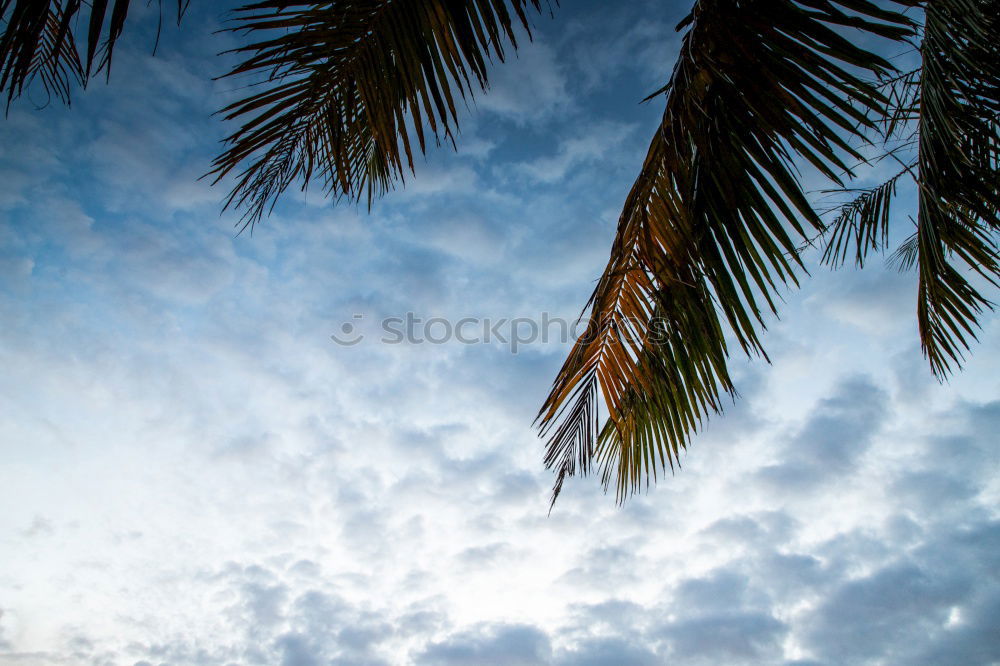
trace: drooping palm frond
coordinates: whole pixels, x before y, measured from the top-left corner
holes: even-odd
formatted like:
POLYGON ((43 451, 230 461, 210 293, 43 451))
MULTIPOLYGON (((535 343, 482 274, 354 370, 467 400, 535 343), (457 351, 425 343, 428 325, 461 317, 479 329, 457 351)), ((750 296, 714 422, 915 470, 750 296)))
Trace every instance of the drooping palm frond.
POLYGON ((908 130, 913 122, 919 118, 919 107, 922 67, 916 67, 882 82, 880 88, 888 97, 887 109, 888 113, 882 118, 879 130, 884 141, 889 142, 907 133, 906 139, 909 142, 915 139, 915 133, 908 130))
POLYGON ((910 270, 916 265, 919 249, 919 241, 918 234, 914 233, 902 242, 887 260, 887 264, 890 268, 894 268, 900 272, 905 272, 910 270))
POLYGON ((73 34, 69 29, 70 14, 57 6, 52 8, 46 8, 46 16, 39 26, 38 47, 34 53, 23 52, 17 62, 10 62, 11 67, 5 68, 0 78, 0 83, 7 92, 8 109, 14 98, 22 93, 25 83, 40 79, 47 98, 41 106, 46 105, 53 96, 68 103, 73 85, 83 85, 85 72, 77 51, 73 34))
POLYGON ((627 198, 607 267, 588 304, 591 324, 570 354, 538 416, 543 435, 549 436, 547 461, 558 472, 553 502, 565 477, 598 462, 606 489, 613 485, 620 501, 675 461, 680 450, 707 416, 722 409, 723 396, 735 393, 728 368, 727 330, 747 355, 765 355, 758 336, 766 312, 774 312, 779 285, 796 282, 795 238, 806 238, 806 228, 818 231, 824 226, 804 194, 791 161, 798 155, 836 183, 848 169, 845 159, 862 159, 843 137, 860 134, 885 113, 886 98, 860 74, 890 76, 892 65, 874 53, 854 45, 842 32, 849 27, 891 41, 912 36, 913 24, 900 10, 917 2, 897 2, 888 10, 866 0, 699 0, 680 27, 689 27, 669 84, 658 92, 666 95, 666 110, 638 178, 627 198), (593 418, 601 396, 609 416, 595 443, 584 420, 593 418))
POLYGON ((888 260, 901 270, 919 267, 918 320, 923 350, 935 375, 944 380, 962 361, 976 335, 978 316, 992 305, 967 277, 969 270, 995 285, 998 277, 997 232, 1000 228, 997 208, 1000 186, 1000 4, 995 0, 944 0, 926 3, 922 40, 920 44, 921 67, 889 80, 889 106, 879 130, 886 144, 895 143, 890 154, 909 151, 903 172, 843 205, 834 223, 823 260, 841 264, 852 246, 859 266, 869 250, 883 250, 888 237, 889 209, 898 179, 905 175, 915 180, 918 190, 917 232, 908 238, 888 260))
POLYGON ((413 166, 413 134, 422 153, 429 138, 452 141, 457 121, 457 103, 487 85, 488 61, 493 57, 503 60, 505 43, 516 48, 515 21, 528 30, 528 8, 541 9, 541 0, 361 0, 333 3, 296 3, 273 0, 248 5, 238 10, 233 31, 260 39, 236 50, 248 57, 228 75, 264 76, 251 95, 222 109, 226 119, 243 119, 243 125, 226 140, 228 148, 216 160, 211 174, 217 182, 235 170, 238 178, 226 204, 245 210, 244 223, 252 225, 272 208, 278 196, 299 178, 304 186, 317 177, 328 195, 358 200, 383 194, 413 166))
POLYGON ((863 267, 869 252, 882 252, 889 242, 891 206, 899 180, 912 173, 916 165, 905 165, 902 170, 877 186, 860 190, 838 190, 837 192, 849 191, 857 195, 853 199, 837 207, 838 214, 825 231, 829 234, 822 258, 823 262, 838 268, 844 264, 850 251, 854 248, 855 264, 859 269, 863 267))
MULTIPOLYGON (((123 30, 131 0, 90 0, 0 0, 0 22, 4 25, 0 39, 0 91, 6 93, 8 106, 36 81, 40 82, 46 95, 69 105, 72 88, 76 85, 85 85, 92 74, 102 72, 109 76, 114 48, 123 30), (76 46, 78 41, 87 45, 82 58, 76 46)), ((181 20, 191 0, 177 0, 177 21, 181 20)))
POLYGON ((934 373, 942 379, 961 363, 976 334, 978 316, 992 305, 960 269, 961 263, 995 286, 1000 276, 996 240, 1000 225, 1000 41, 1000 3, 996 0, 936 0, 926 5, 920 97, 918 164, 919 206, 917 221, 918 318, 922 347, 934 373))
POLYGON ((825 246, 821 261, 835 268, 843 266, 853 248, 855 266, 862 269, 870 252, 884 252, 889 241, 892 204, 896 196, 900 179, 916 177, 916 148, 919 132, 914 126, 919 116, 920 80, 922 68, 918 67, 901 73, 876 77, 876 87, 886 98, 885 107, 867 109, 868 117, 876 121, 872 133, 872 143, 879 142, 884 150, 882 154, 865 161, 870 165, 889 160, 895 161, 900 168, 898 172, 878 185, 862 189, 840 187, 823 193, 841 199, 839 203, 824 210, 823 214, 835 213, 833 220, 822 232, 825 246))

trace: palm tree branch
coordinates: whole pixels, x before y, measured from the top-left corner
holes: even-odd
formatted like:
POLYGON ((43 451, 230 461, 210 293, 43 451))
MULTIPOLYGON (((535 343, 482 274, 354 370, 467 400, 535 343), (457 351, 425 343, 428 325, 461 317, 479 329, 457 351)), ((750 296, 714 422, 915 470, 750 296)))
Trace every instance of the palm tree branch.
POLYGON ((935 374, 942 379, 962 363, 978 328, 978 316, 992 305, 953 262, 953 258, 994 286, 1000 276, 1000 259, 997 254, 996 233, 1000 228, 1000 213, 997 202, 1000 185, 1000 100, 1000 46, 995 39, 1000 22, 1000 3, 995 0, 941 0, 927 4, 922 48, 923 70, 920 87, 918 169, 919 198, 917 224, 918 320, 923 350, 935 374))
MULTIPOLYGON (((0 0, 0 24, 4 25, 0 39, 0 92, 7 94, 7 107, 38 80, 49 97, 54 96, 68 106, 73 85, 85 86, 92 75, 101 72, 109 76, 115 46, 124 29, 131 0, 90 0, 0 0), (86 43, 82 57, 76 46, 77 42, 86 43)), ((177 22, 181 21, 190 0, 177 0, 177 22)))
POLYGON ((488 62, 493 58, 504 60, 506 44, 516 48, 515 21, 530 33, 527 8, 541 9, 541 0, 362 0, 326 5, 269 0, 240 7, 230 30, 256 39, 234 51, 247 57, 227 75, 259 78, 252 94, 229 105, 220 112, 227 120, 241 119, 244 124, 225 140, 227 148, 215 161, 209 175, 217 182, 233 173, 237 178, 226 205, 244 209, 243 224, 251 226, 273 207, 279 196, 299 178, 304 186, 318 177, 329 195, 358 201, 366 196, 369 204, 414 168, 413 132, 419 152, 425 152, 427 139, 452 141, 458 120, 457 102, 488 86, 488 62))
POLYGON ((835 207, 836 216, 824 232, 829 234, 821 261, 834 267, 842 266, 853 247, 856 267, 862 268, 870 251, 882 252, 889 243, 891 203, 896 195, 899 180, 912 173, 916 164, 905 167, 879 185, 861 190, 848 190, 844 189, 829 191, 837 194, 852 192, 856 194, 852 199, 835 207))
POLYGON ((900 12, 884 10, 869 2, 699 0, 682 26, 688 27, 670 82, 658 92, 666 95, 666 108, 641 172, 626 200, 608 265, 589 302, 590 328, 571 351, 538 417, 543 435, 548 437, 549 459, 584 458, 594 450, 606 489, 613 485, 620 501, 668 466, 709 414, 722 410, 722 395, 736 395, 728 367, 727 333, 747 355, 766 355, 759 339, 766 312, 775 312, 778 286, 797 281, 796 270, 801 268, 794 241, 823 226, 801 187, 792 160, 799 156, 835 182, 849 170, 844 158, 863 159, 844 137, 874 126, 865 111, 883 112, 886 99, 861 73, 889 75, 894 67, 872 52, 856 46, 841 33, 850 27, 890 40, 904 40, 913 34, 913 23, 900 12), (580 383, 595 377, 609 415, 596 444, 577 434, 588 430, 564 425, 583 410, 565 407, 580 383))

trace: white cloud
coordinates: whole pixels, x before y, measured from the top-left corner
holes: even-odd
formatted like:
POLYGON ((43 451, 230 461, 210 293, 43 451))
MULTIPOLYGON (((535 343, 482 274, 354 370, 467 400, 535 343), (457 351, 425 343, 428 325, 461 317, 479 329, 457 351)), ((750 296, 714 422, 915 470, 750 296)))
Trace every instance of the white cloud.
POLYGON ((520 169, 524 174, 536 181, 550 184, 564 180, 571 169, 583 163, 597 161, 612 153, 617 154, 617 149, 634 129, 632 126, 618 123, 605 122, 582 127, 576 135, 568 138, 561 143, 556 154, 538 159, 522 165, 520 169))
POLYGON ((489 90, 476 96, 474 109, 495 114, 522 124, 543 119, 566 108, 571 98, 568 91, 566 77, 553 49, 540 37, 532 41, 524 41, 516 53, 509 54, 507 62, 493 67, 489 75, 489 90))

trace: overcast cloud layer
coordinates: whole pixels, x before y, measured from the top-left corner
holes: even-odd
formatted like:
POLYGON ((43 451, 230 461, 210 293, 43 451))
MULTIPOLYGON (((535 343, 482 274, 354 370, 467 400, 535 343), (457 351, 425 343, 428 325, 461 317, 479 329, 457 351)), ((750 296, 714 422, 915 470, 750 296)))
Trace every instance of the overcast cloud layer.
POLYGON ((295 192, 252 234, 234 235, 234 215, 218 215, 223 190, 199 181, 225 128, 208 115, 235 94, 231 82, 211 82, 227 61, 213 57, 231 38, 211 35, 220 17, 196 3, 182 31, 168 29, 155 59, 140 28, 121 48, 110 87, 96 85, 66 110, 19 104, 0 129, 0 665, 413 664, 691 665, 1000 664, 1000 447, 1000 320, 988 317, 968 369, 946 386, 936 384, 920 355, 915 328, 915 275, 872 268, 831 274, 818 266, 765 336, 773 364, 735 360, 741 399, 697 437, 677 473, 618 509, 594 479, 573 479, 547 517, 550 484, 531 421, 567 349, 556 341, 511 350, 502 343, 379 345, 378 320, 387 317, 575 317, 603 267, 618 213, 661 109, 637 102, 667 78, 678 42, 672 30, 683 10, 660 2, 566 2, 513 61, 495 70, 494 89, 465 114, 458 152, 432 151, 408 185, 366 211, 295 192), (347 321, 367 337, 354 347, 337 346, 330 338, 347 321))

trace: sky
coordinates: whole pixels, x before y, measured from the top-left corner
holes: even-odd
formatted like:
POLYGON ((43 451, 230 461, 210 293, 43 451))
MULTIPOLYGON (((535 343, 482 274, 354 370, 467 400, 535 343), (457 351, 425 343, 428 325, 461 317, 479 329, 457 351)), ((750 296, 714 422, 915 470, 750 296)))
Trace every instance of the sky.
POLYGON ((72 109, 16 104, 0 131, 0 665, 516 665, 983 665, 1000 663, 1000 448, 1000 320, 988 314, 967 369, 941 386, 921 356, 915 319, 916 277, 873 261, 863 270, 829 271, 807 254, 811 277, 790 291, 763 339, 772 363, 733 357, 739 399, 695 437, 677 472, 619 507, 594 478, 571 478, 549 516, 551 477, 532 421, 569 346, 558 338, 512 346, 510 340, 384 343, 380 322, 389 317, 504 320, 577 317, 606 261, 619 212, 663 107, 639 101, 665 82, 675 57, 683 3, 576 1, 535 19, 534 39, 492 72, 491 89, 462 112, 458 150, 431 149, 404 186, 367 208, 325 201, 320 191, 291 191, 254 233, 236 234, 237 214, 219 211, 226 190, 201 179, 228 128, 213 112, 241 93, 223 74, 236 36, 213 34, 225 16, 197 1, 180 29, 168 24, 155 57, 149 52, 155 9, 136 4, 110 80, 75 96, 72 109), (346 325, 356 345, 336 344, 346 325))

